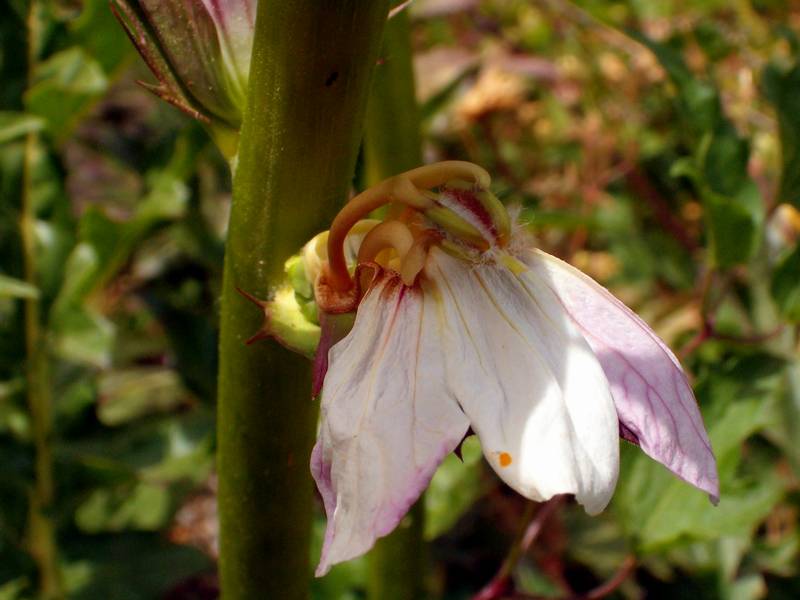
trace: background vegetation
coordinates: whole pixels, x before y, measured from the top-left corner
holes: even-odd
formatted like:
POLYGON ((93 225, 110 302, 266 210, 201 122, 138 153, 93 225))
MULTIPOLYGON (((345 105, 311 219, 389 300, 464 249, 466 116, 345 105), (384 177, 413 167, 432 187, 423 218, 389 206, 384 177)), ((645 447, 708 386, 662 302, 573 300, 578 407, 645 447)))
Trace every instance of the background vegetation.
MULTIPOLYGON (((564 598, 589 591, 625 598, 800 598, 800 442, 800 245, 800 7, 789 0, 685 0, 669 2, 579 0, 418 0, 410 9, 425 160, 467 159, 489 168, 501 199, 518 207, 544 249, 565 258, 608 286, 648 321, 679 354, 690 372, 719 463, 723 497, 718 507, 633 448, 624 445, 621 480, 609 511, 593 519, 567 501, 538 513, 500 483, 482 462, 476 440, 465 443, 462 463, 451 455, 435 478, 425 502, 429 587, 435 598, 468 599, 492 579, 504 563, 524 596, 564 598), (531 523, 537 536, 529 548, 508 554, 531 523)), ((135 84, 150 77, 103 0, 48 0, 33 17, 22 0, 4 0, 0 28, 0 600, 29 598, 51 585, 78 599, 216 598, 217 543, 214 466, 217 314, 230 186, 227 164, 199 125, 135 84)), ((309 580, 315 598, 361 598, 366 587, 366 560, 338 566, 323 580, 309 580)), ((324 523, 317 505, 315 560, 324 523)), ((353 184, 359 190, 368 178, 361 168, 353 184)))

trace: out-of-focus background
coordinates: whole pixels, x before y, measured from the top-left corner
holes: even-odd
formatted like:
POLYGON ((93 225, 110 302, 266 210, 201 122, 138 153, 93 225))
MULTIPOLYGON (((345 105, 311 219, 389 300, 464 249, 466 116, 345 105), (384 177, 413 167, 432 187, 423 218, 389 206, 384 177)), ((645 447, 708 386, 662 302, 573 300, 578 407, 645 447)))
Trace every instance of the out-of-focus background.
MULTIPOLYGON (((484 165, 493 175, 497 194, 519 208, 542 248, 569 261, 609 287, 664 337, 690 371, 719 464, 723 497, 718 507, 626 443, 618 489, 609 510, 593 519, 569 502, 557 508, 513 571, 517 589, 531 597, 569 598, 625 575, 612 598, 800 598, 800 368, 797 324, 800 319, 800 4, 791 0, 575 0, 418 0, 410 6, 425 160, 464 159, 484 165)), ((51 491, 55 508, 48 517, 57 530, 58 551, 70 599, 208 599, 217 597, 214 450, 216 322, 230 184, 227 165, 200 126, 135 83, 153 80, 103 0, 52 0, 42 3, 40 63, 27 73, 26 2, 4 0, 0 22, 0 596, 0 600, 31 598, 36 585, 37 525, 29 521, 30 503, 51 491), (52 400, 53 432, 36 431, 26 401, 26 385, 41 385, 52 400), (53 454, 54 489, 33 488, 34 445, 53 454), (34 353, 25 349, 32 321, 40 322, 48 345, 34 353), (33 254, 40 287, 24 283, 25 260, 33 254), (20 227, 31 227, 37 246, 25 249, 20 227), (25 304, 41 317, 26 320, 25 304)), ((505 488, 483 463, 473 437, 459 459, 448 457, 426 496, 430 573, 439 598, 468 599, 495 575, 520 528, 526 502, 505 488)), ((342 565, 312 584, 315 599, 363 598, 364 559, 342 565)), ((315 561, 324 519, 317 514, 315 561)))

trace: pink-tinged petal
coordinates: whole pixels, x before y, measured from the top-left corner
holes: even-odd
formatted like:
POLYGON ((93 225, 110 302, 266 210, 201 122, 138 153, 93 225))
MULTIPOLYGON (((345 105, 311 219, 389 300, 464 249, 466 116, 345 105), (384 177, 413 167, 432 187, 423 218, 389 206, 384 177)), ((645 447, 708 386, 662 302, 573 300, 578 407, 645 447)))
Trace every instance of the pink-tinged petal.
POLYGON ((328 523, 317 575, 324 575, 332 565, 359 556, 371 548, 376 539, 392 531, 428 484, 440 461, 459 444, 469 426, 468 421, 446 389, 442 376, 443 368, 435 315, 429 314, 420 289, 405 287, 397 275, 385 272, 373 285, 360 304, 352 332, 329 351, 329 366, 323 387, 320 432, 312 457, 312 472, 324 501, 328 523))
POLYGON ((564 307, 597 356, 610 383, 619 418, 621 437, 639 444, 643 451, 689 483, 707 492, 714 503, 719 498, 719 484, 715 460, 693 392, 677 358, 647 324, 604 288, 577 269, 548 254, 536 250, 524 254, 521 258, 531 269, 522 277, 544 281, 558 296, 564 307))
POLYGON ((240 100, 242 108, 245 99, 254 35, 257 0, 202 0, 215 25, 222 55, 230 81, 233 95, 240 100))
POLYGON ((312 370, 312 397, 316 397, 321 391, 328 368, 329 352, 331 348, 345 337, 352 330, 354 317, 352 313, 336 314, 329 314, 319 311, 319 319, 321 332, 319 341, 314 358, 312 370))
POLYGON ((572 493, 591 515, 599 512, 608 504, 616 484, 619 462, 619 443, 616 412, 605 376, 593 353, 560 305, 557 298, 545 285, 523 285, 514 273, 498 263, 470 264, 433 247, 425 269, 425 306, 438 307, 448 387, 468 416, 491 466, 509 486, 530 499, 542 501, 563 493, 572 493))

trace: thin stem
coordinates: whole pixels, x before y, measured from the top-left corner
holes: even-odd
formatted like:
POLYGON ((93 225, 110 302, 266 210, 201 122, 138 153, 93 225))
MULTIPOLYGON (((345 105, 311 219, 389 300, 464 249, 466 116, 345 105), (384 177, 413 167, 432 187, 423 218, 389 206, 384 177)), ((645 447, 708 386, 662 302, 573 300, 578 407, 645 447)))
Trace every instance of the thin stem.
MULTIPOLYGON (((36 563, 39 574, 39 593, 46 600, 56 600, 64 597, 58 561, 55 528, 50 515, 54 500, 54 483, 51 441, 52 431, 52 395, 49 358, 41 323, 41 307, 39 298, 25 299, 25 340, 27 360, 27 401, 30 414, 35 456, 34 463, 34 484, 29 496, 28 548, 36 563)), ((33 194, 33 171, 37 157, 38 140, 36 134, 28 134, 25 143, 23 163, 22 197, 20 227, 24 259, 24 280, 32 286, 37 287, 37 253, 35 228, 36 218, 33 194)), ((41 8, 38 1, 31 1, 27 20, 28 50, 28 84, 31 85, 39 53, 39 41, 41 29, 41 8)))
MULTIPOLYGON (((752 333, 748 335, 740 336, 725 334, 717 331, 714 312, 724 299, 727 292, 728 283, 726 279, 721 282, 722 292, 718 292, 717 297, 712 300, 711 295, 714 280, 715 270, 708 270, 703 278, 701 288, 700 299, 702 324, 700 329, 695 336, 686 343, 679 353, 680 360, 685 360, 705 342, 711 340, 725 341, 734 344, 749 345, 762 344, 777 338, 784 332, 784 325, 778 322, 772 331, 761 333, 752 333)), ((756 264, 755 268, 759 268, 756 264)))
POLYGON ((618 589, 628 578, 634 570, 636 566, 636 560, 635 556, 628 556, 623 562, 621 566, 611 578, 602 584, 591 590, 579 598, 584 598, 587 600, 598 600, 606 597, 618 589))
POLYGON ((545 523, 564 501, 566 496, 559 495, 552 498, 543 504, 538 505, 532 502, 528 503, 521 519, 522 525, 517 536, 506 558, 495 576, 479 593, 474 596, 472 600, 494 600, 504 597, 510 585, 510 579, 517 564, 521 558, 530 548, 540 533, 545 523))
MULTIPOLYGON (((27 401, 30 414, 35 456, 34 467, 35 482, 30 494, 28 533, 29 549, 37 564, 41 594, 44 599, 62 598, 54 525, 49 515, 54 501, 54 491, 52 449, 50 445, 52 433, 52 396, 49 359, 40 322, 41 310, 38 298, 25 299, 25 338, 27 358, 27 401)), ((29 134, 25 147, 21 233, 24 250, 25 282, 35 286, 37 281, 36 272, 35 218, 31 198, 31 170, 37 142, 34 134, 29 134)))
MULTIPOLYGON (((636 566, 636 557, 631 555, 626 557, 619 569, 614 573, 610 579, 589 591, 585 593, 567 597, 563 600, 600 600, 607 597, 618 589, 630 576, 633 572, 636 566)), ((517 593, 507 596, 508 600, 540 600, 538 597, 526 594, 517 593)))
POLYGON ((388 10, 387 0, 261 0, 258 5, 248 96, 241 133, 225 262, 221 311, 220 368, 218 398, 218 449, 221 587, 225 600, 264 598, 299 599, 308 597, 309 547, 312 506, 312 484, 308 466, 318 407, 312 400, 309 362, 269 340, 245 347, 244 341, 261 327, 262 313, 236 292, 236 286, 266 299, 284 279, 283 262, 329 222, 346 198, 354 167, 371 72, 377 58, 380 38, 388 10))
MULTIPOLYGON (((380 59, 370 93, 365 131, 364 148, 365 169, 367 184, 372 186, 391 176, 417 167, 421 162, 420 124, 415 93, 409 18, 407 10, 396 14, 388 23, 384 35, 380 59)), ((388 536, 379 540, 368 556, 368 597, 372 600, 409 600, 424 596, 425 562, 424 525, 424 496, 414 506, 396 530, 388 536)))

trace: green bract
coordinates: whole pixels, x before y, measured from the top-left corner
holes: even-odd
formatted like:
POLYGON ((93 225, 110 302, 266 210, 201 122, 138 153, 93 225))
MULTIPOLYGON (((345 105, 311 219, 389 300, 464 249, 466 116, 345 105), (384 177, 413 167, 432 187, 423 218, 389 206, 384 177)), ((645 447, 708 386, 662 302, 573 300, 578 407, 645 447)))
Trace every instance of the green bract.
POLYGON ((146 0, 112 0, 112 8, 142 57, 158 80, 157 85, 143 84, 160 97, 210 126, 223 150, 227 150, 241 123, 245 98, 254 31, 256 0, 204 0, 197 2, 146 0))

